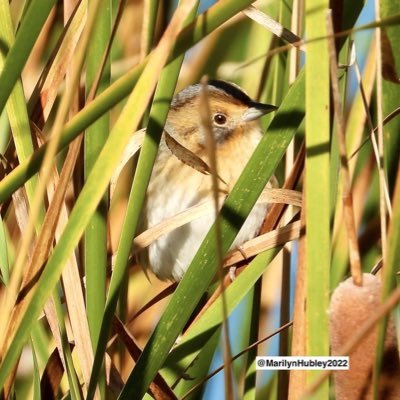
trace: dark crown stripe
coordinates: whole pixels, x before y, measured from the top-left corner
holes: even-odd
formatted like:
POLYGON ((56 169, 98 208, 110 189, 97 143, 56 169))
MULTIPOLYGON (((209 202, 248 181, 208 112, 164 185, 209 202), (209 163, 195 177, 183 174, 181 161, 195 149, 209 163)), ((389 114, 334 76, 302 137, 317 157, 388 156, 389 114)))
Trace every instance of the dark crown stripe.
MULTIPOLYGON (((219 80, 209 80, 208 83, 211 92, 218 93, 218 91, 221 95, 228 96, 243 104, 247 106, 252 106, 255 104, 249 96, 245 93, 238 87, 232 84, 225 81, 219 80)), ((176 110, 185 105, 198 95, 201 88, 201 84, 196 84, 188 87, 184 89, 180 92, 174 96, 171 104, 171 108, 176 110)))
POLYGON ((223 91, 228 95, 231 96, 246 105, 250 105, 253 103, 250 97, 240 89, 238 87, 231 84, 225 81, 217 80, 209 80, 208 83, 212 86, 223 91))

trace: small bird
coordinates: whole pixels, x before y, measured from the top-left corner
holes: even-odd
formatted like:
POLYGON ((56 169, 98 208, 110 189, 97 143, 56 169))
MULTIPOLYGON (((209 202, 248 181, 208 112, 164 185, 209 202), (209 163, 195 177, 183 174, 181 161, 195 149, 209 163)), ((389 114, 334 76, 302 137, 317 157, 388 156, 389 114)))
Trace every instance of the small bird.
MULTIPOLYGON (((184 89, 173 98, 150 181, 144 208, 143 231, 176 214, 201 203, 212 200, 212 182, 211 177, 188 165, 178 158, 170 148, 168 137, 195 157, 207 163, 206 133, 201 123, 199 108, 202 84, 195 84, 184 89)), ((218 172, 223 189, 228 193, 233 187, 262 136, 261 126, 258 119, 266 113, 276 110, 275 106, 254 102, 238 85, 218 80, 210 80, 207 84, 207 96, 212 124, 212 131, 216 146, 216 153, 218 172)), ((143 267, 151 269, 160 280, 179 281, 185 272, 215 219, 215 215, 211 214, 192 221, 157 239, 146 249, 139 253, 139 261, 143 267)), ((256 204, 240 231, 232 247, 236 247, 255 236, 261 227, 266 210, 267 204, 256 204)))

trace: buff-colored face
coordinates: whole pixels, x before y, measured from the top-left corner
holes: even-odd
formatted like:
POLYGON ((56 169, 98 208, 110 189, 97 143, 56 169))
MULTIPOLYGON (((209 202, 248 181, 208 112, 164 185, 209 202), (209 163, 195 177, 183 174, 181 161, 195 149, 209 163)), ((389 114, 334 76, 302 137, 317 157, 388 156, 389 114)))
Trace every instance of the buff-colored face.
MULTIPOLYGON (((209 104, 211 121, 215 140, 219 147, 223 147, 228 142, 234 140, 236 136, 242 135, 258 126, 258 118, 267 112, 272 110, 263 105, 256 103, 250 103, 250 99, 243 93, 237 90, 238 96, 236 97, 219 88, 213 86, 209 86, 207 96, 209 104), (240 94, 241 98, 237 98, 240 94)), ((174 99, 172 103, 168 118, 166 129, 169 134, 173 136, 185 147, 195 153, 199 153, 204 149, 205 141, 205 135, 200 118, 200 85, 194 85, 179 93, 174 99)))

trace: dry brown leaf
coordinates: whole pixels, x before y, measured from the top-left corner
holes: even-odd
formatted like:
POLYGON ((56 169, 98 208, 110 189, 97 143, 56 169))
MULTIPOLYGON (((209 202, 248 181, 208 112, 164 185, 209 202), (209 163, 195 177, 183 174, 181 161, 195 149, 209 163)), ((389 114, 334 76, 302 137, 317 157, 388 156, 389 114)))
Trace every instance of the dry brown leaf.
POLYGON ((122 390, 125 384, 121 377, 120 373, 119 372, 112 361, 111 358, 108 353, 105 353, 105 365, 106 375, 107 389, 117 396, 122 390))
MULTIPOLYGON (((195 154, 188 149, 183 146, 170 135, 164 130, 165 141, 168 147, 175 157, 176 157, 183 163, 205 175, 211 175, 211 170, 207 163, 195 154)), ((226 182, 218 175, 218 179, 226 185, 226 182)))
POLYGON ((43 399, 50 399, 48 400, 56 399, 64 372, 64 369, 57 347, 51 354, 48 360, 44 371, 41 378, 40 387, 41 395, 43 399))

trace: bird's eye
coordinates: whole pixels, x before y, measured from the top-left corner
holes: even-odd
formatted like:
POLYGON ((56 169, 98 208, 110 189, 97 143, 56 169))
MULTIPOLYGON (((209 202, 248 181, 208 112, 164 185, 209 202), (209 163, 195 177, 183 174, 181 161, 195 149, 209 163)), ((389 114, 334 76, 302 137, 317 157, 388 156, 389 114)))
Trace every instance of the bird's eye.
POLYGON ((225 115, 219 113, 214 115, 214 122, 218 125, 225 125, 227 120, 225 115))

